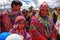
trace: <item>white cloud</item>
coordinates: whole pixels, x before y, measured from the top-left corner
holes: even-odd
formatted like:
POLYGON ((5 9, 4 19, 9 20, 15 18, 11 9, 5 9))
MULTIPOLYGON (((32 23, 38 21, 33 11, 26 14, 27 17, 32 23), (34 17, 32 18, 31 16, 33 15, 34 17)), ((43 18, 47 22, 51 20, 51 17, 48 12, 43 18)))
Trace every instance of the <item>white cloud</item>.
MULTIPOLYGON (((23 5, 24 6, 22 7, 27 9, 31 6, 35 7, 33 8, 38 8, 40 4, 44 2, 44 1, 48 3, 49 7, 53 8, 59 6, 60 4, 60 0, 19 0, 22 1, 23 5)), ((3 1, 0 0, 0 5, 3 4, 1 5, 7 4, 5 5, 10 4, 11 4, 11 1, 13 0, 1 0, 3 1)))
POLYGON ((40 4, 45 1, 46 2, 48 3, 49 7, 53 8, 56 7, 60 6, 60 0, 40 0, 38 1, 39 3, 40 4))
POLYGON ((9 1, 5 0, 0 0, 0 4, 6 3, 5 4, 9 1))

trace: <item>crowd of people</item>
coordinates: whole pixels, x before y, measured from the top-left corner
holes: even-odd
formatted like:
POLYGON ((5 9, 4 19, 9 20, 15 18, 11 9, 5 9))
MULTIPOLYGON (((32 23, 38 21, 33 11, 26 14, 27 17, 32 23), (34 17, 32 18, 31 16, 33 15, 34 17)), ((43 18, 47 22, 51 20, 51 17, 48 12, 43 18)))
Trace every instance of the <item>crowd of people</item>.
POLYGON ((37 12, 35 10, 33 10, 31 12, 29 10, 24 9, 21 11, 22 2, 21 1, 12 1, 12 3, 11 3, 11 9, 9 10, 7 9, 2 12, 0 15, 0 40, 60 40, 59 36, 60 37, 60 32, 59 31, 60 31, 59 27, 60 28, 59 26, 57 26, 57 24, 60 25, 60 23, 57 22, 60 22, 60 21, 57 21, 58 20, 57 17, 58 17, 58 12, 54 11, 53 16, 52 18, 49 16, 50 13, 49 13, 49 6, 48 6, 48 3, 44 2, 40 5, 40 7, 39 7, 39 11, 37 12), (2 38, 2 37, 5 37, 5 38, 2 38), (55 15, 56 13, 57 15, 55 15), (5 33, 6 35, 4 35, 5 33), (59 30, 59 31, 58 30, 59 30))

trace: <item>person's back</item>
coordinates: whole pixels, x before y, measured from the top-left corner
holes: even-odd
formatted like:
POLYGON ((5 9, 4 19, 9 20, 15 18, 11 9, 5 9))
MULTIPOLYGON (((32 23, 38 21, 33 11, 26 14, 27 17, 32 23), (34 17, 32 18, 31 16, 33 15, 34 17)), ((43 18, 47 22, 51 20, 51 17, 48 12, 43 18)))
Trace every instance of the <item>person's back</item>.
POLYGON ((56 8, 53 13, 53 18, 52 16, 54 24, 56 24, 56 22, 58 18, 58 9, 56 8))
POLYGON ((57 12, 55 10, 53 13, 53 19, 54 25, 56 23, 58 16, 57 12))

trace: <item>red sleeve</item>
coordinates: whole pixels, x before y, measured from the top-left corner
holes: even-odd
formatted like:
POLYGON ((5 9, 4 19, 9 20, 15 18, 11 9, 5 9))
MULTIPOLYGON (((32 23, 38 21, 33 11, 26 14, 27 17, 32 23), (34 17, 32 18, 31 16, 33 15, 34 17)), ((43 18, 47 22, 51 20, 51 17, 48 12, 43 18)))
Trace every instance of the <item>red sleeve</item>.
POLYGON ((29 31, 32 38, 32 40, 46 40, 46 38, 37 31, 39 30, 31 30, 29 31))

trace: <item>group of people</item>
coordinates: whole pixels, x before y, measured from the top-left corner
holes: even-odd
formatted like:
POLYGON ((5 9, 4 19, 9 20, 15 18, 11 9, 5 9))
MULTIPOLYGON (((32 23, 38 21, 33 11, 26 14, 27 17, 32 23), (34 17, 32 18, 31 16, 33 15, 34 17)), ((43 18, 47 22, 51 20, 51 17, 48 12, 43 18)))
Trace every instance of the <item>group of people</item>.
MULTIPOLYGON (((17 1, 12 1, 11 6, 11 10, 7 10, 9 9, 3 11, 0 15, 0 33, 4 32, 8 32, 12 34, 16 34, 17 36, 17 34, 21 36, 22 34, 23 39, 21 40, 58 40, 57 37, 58 33, 56 29, 54 24, 55 24, 53 19, 51 17, 50 19, 49 12, 49 8, 48 3, 45 2, 41 4, 39 8, 39 12, 37 13, 33 10, 34 11, 30 12, 27 10, 26 9, 22 10, 22 13, 20 9, 21 9, 22 3, 23 2, 17 1)), ((9 36, 8 36, 6 40, 13 40, 13 36, 14 37, 13 35, 11 39, 9 36)), ((18 39, 14 38, 17 40, 18 40, 18 39)), ((10 36, 11 36, 11 35, 10 34, 10 36)), ((15 35, 15 37, 16 37, 16 36, 15 35)), ((19 40, 20 40, 21 39, 19 39, 19 40)))

